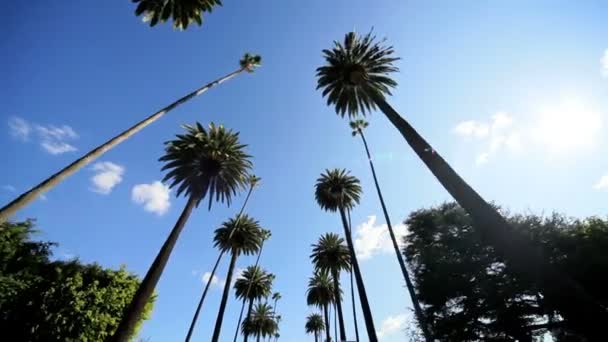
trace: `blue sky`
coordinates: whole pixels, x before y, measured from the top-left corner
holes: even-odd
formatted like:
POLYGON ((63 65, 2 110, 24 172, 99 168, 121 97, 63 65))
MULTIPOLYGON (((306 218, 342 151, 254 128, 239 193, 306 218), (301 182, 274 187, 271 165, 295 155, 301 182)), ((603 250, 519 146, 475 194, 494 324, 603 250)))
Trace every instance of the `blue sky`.
MULTIPOLYGON (((283 296, 278 308, 283 317, 281 332, 283 341, 304 341, 304 318, 312 310, 306 306, 304 294, 311 267, 308 257, 311 243, 326 231, 341 232, 339 216, 320 211, 313 198, 313 182, 324 168, 349 168, 362 182, 365 195, 353 215, 361 264, 377 328, 382 331, 382 341, 400 341, 412 311, 395 258, 386 247, 388 240, 361 143, 351 137, 346 121, 335 115, 315 89, 314 69, 322 63, 320 51, 351 29, 364 33, 371 28, 389 39, 400 57, 397 89, 390 101, 485 198, 513 211, 550 212, 554 210, 574 216, 604 215, 608 186, 608 161, 601 157, 606 147, 608 68, 605 16, 608 4, 600 1, 513 1, 477 3, 380 1, 310 1, 295 3, 285 1, 229 2, 206 17, 203 25, 181 33, 164 24, 152 29, 133 16, 134 5, 127 1, 106 2, 57 1, 3 2, 4 23, 0 38, 1 109, 0 142, 6 167, 0 168, 0 201, 6 202, 109 137, 193 89, 236 68, 239 57, 248 50, 263 55, 264 65, 252 75, 242 75, 175 110, 58 186, 16 216, 37 218, 42 238, 60 242, 57 257, 75 257, 114 268, 125 263, 130 271, 144 274, 186 202, 160 185, 162 143, 180 131, 179 124, 214 121, 239 131, 255 161, 255 170, 264 183, 254 194, 247 211, 274 233, 262 257, 263 266, 277 275, 275 287, 283 296)), ((216 204, 211 212, 201 207, 191 217, 156 290, 159 295, 152 319, 145 323, 140 335, 159 342, 183 339, 202 286, 201 275, 212 268, 216 254, 211 241, 215 227, 238 210, 241 198, 230 209, 216 204)), ((393 222, 400 222, 410 211, 448 200, 446 193, 381 114, 373 114, 367 133, 393 222)), ((211 336, 221 292, 215 285, 195 332, 195 340, 206 341, 211 336)), ((223 341, 231 339, 240 305, 231 297, 224 322, 223 341)), ((245 256, 236 263, 241 269, 254 262, 245 256)), ((218 274, 224 279, 227 259, 218 274)), ((346 330, 354 336, 350 318, 346 330)))

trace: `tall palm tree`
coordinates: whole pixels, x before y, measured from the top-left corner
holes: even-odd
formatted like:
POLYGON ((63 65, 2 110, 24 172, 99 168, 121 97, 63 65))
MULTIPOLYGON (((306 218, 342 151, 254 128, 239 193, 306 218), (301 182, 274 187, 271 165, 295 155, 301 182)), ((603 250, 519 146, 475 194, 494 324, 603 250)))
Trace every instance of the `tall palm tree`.
MULTIPOLYGON (((255 261, 254 267, 258 267, 260 259, 263 249, 265 241, 269 239, 271 237, 271 233, 269 230, 265 230, 264 229, 262 238, 263 238, 261 247, 260 248, 257 254, 256 263, 255 261)), ((239 314, 239 318, 236 326, 236 330, 234 336, 234 342, 236 342, 238 335, 239 327, 241 323, 243 315, 245 305, 245 301, 244 300, 239 314)), ((249 288, 248 286, 246 296, 247 296, 250 289, 250 287, 249 288)), ((249 286, 253 285, 249 284, 249 286)))
POLYGON ((182 104, 216 86, 228 80, 245 71, 252 72, 261 64, 261 56, 247 53, 240 59, 239 68, 232 72, 197 89, 160 110, 139 122, 102 144, 90 151, 86 154, 65 167, 18 197, 0 209, 0 223, 6 221, 18 211, 40 196, 60 183, 61 181, 98 158, 112 148, 124 141, 150 124, 159 119, 167 113, 182 104))
POLYGON ((346 211, 352 209, 359 201, 361 190, 360 182, 356 177, 352 176, 344 169, 335 169, 331 170, 327 170, 317 179, 315 187, 315 198, 321 209, 332 212, 339 212, 341 218, 354 272, 363 313, 369 340, 373 342, 377 341, 377 337, 372 315, 359 266, 354 249, 352 238, 346 215, 346 211))
POLYGON ((203 18, 202 16, 204 12, 211 12, 215 6, 222 6, 221 0, 131 0, 135 3, 139 3, 135 11, 135 16, 144 15, 144 21, 148 22, 151 27, 155 26, 159 22, 164 22, 172 17, 174 29, 186 30, 189 24, 194 23, 202 25, 203 18))
POLYGON ((274 301, 274 305, 273 306, 276 313, 277 307, 277 302, 282 298, 281 293, 277 292, 274 292, 272 295, 272 300, 274 301))
POLYGON ((602 324, 593 324, 598 320, 608 323, 608 314, 578 283, 551 266, 539 247, 535 245, 524 235, 513 230, 503 217, 460 177, 430 144, 402 117, 386 102, 386 96, 391 95, 390 89, 398 85, 389 75, 399 70, 394 64, 399 58, 394 56, 394 48, 375 40, 371 33, 361 36, 351 32, 346 34, 343 42, 334 42, 333 48, 322 50, 326 64, 317 69, 317 89, 322 89, 322 95, 327 97, 327 105, 334 105, 337 114, 351 117, 361 114, 365 115, 378 107, 397 129, 417 155, 448 192, 473 219, 483 239, 505 257, 511 266, 523 276, 536 282, 549 296, 560 300, 567 296, 567 300, 560 302, 578 302, 582 305, 564 307, 576 321, 572 323, 582 332, 593 332, 602 334, 601 328, 602 324))
MULTIPOLYGON (((356 305, 354 293, 353 274, 352 266, 349 272, 350 282, 351 298, 352 304, 353 318, 354 326, 356 337, 356 342, 359 342, 360 340, 358 329, 358 323, 356 309, 356 305)), ((352 238, 352 226, 351 219, 350 210, 347 211, 348 220, 349 232, 351 235, 351 240, 352 238)))
POLYGON ((231 252, 231 258, 223 293, 212 339, 213 342, 217 342, 219 340, 222 323, 230 289, 234 270, 238 256, 242 254, 249 255, 256 253, 261 247, 264 237, 264 230, 260 227, 259 222, 245 214, 238 218, 230 219, 222 224, 215 232, 214 242, 214 246, 226 252, 231 252))
POLYGON ((307 334, 313 334, 315 338, 315 342, 319 342, 319 337, 323 330, 325 330, 325 324, 324 324, 322 316, 319 314, 315 313, 310 315, 306 318, 305 329, 307 334))
POLYGON ((339 280, 341 270, 349 271, 351 267, 351 263, 349 249, 345 244, 344 239, 333 233, 326 233, 320 237, 317 243, 312 245, 313 249, 311 256, 315 268, 323 270, 328 272, 332 275, 335 301, 340 332, 340 341, 346 341, 346 335, 343 314, 341 305, 340 286, 339 280))
MULTIPOLYGON (((250 317, 252 312, 254 302, 261 299, 269 296, 272 290, 272 284, 275 278, 275 275, 264 270, 258 266, 249 266, 244 271, 241 277, 237 279, 234 286, 235 290, 235 294, 237 298, 243 301, 243 306, 248 300, 249 302, 248 310, 246 317, 250 317)), ((244 341, 247 341, 249 335, 245 333, 244 336, 244 341)))
POLYGON ((307 292, 307 304, 317 306, 323 310, 325 324, 326 342, 331 341, 330 332, 329 307, 333 302, 334 298, 333 281, 327 272, 325 271, 316 270, 312 277, 309 280, 307 292))
POLYGON ((171 181, 170 188, 177 188, 176 196, 183 194, 187 195, 188 200, 172 231, 159 251, 130 304, 126 309, 119 325, 111 340, 120 342, 127 341, 131 335, 144 307, 152 294, 176 243, 193 209, 207 196, 209 200, 209 210, 214 200, 231 204, 232 198, 238 191, 246 186, 246 180, 252 167, 251 157, 244 152, 246 145, 240 144, 238 132, 228 130, 221 125, 210 124, 206 130, 199 122, 191 126, 184 126, 186 133, 177 135, 176 139, 166 142, 165 155, 158 159, 166 163, 161 170, 169 170, 162 181, 166 182, 171 181))
POLYGON ((389 233, 397 259, 409 293, 413 304, 415 313, 422 331, 427 341, 431 341, 432 340, 430 332, 427 325, 427 321, 422 310, 413 285, 401 253, 384 200, 379 184, 374 165, 367 141, 363 132, 364 129, 368 126, 368 122, 362 119, 357 119, 349 122, 352 130, 352 137, 360 136, 364 146, 367 156, 374 181, 375 186, 380 202, 389 233))
POLYGON ((263 338, 274 336, 278 329, 277 323, 274 318, 274 312, 272 307, 267 303, 258 303, 252 312, 251 316, 247 317, 243 323, 243 332, 245 336, 252 335, 256 337, 256 341, 259 342, 263 338))
MULTIPOLYGON (((208 281, 207 281, 204 289, 196 309, 190 326, 185 340, 186 342, 190 341, 195 326, 201 309, 211 284, 210 280, 214 278, 217 268, 225 252, 221 250, 219 254, 208 281)), ((260 178, 254 175, 251 175, 248 177, 249 189, 244 202, 237 216, 237 224, 246 207, 254 188, 258 186, 260 182, 260 178)))

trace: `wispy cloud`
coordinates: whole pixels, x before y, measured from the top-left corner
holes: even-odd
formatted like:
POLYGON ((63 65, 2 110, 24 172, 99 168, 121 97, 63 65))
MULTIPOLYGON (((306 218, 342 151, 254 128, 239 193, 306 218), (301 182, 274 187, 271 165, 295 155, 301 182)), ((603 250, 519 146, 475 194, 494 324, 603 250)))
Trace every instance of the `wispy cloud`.
POLYGON ((388 316, 388 317, 382 321, 380 328, 377 332, 379 338, 386 337, 397 332, 402 333, 405 328, 408 321, 408 314, 399 314, 397 315, 388 316))
POLYGON ((21 118, 17 117, 11 117, 8 122, 8 124, 11 136, 23 141, 27 141, 31 132, 31 125, 25 120, 21 118))
POLYGON ((154 213, 160 216, 166 213, 170 206, 169 196, 170 190, 168 186, 159 181, 148 184, 139 184, 134 186, 132 190, 132 200, 136 203, 142 205, 146 211, 154 213))
MULTIPOLYGON (((388 230, 388 226, 385 224, 376 224, 376 216, 373 215, 368 217, 367 221, 359 225, 355 229, 355 239, 354 243, 357 256, 362 260, 368 259, 378 254, 385 253, 394 253, 394 249, 390 237, 388 230)), ((392 225, 398 242, 399 244, 402 238, 407 232, 406 226, 402 224, 392 225)))
POLYGON ((223 288, 225 283, 225 280, 220 278, 216 275, 215 275, 211 278, 211 272, 206 272, 202 275, 201 279, 204 284, 206 284, 211 280, 211 286, 215 286, 219 288, 223 288))
POLYGON ((98 162, 92 166, 92 170, 96 173, 91 179, 93 184, 92 191, 102 194, 109 194, 115 186, 121 182, 125 170, 123 166, 110 162, 98 162))
POLYGON ((487 137, 490 131, 490 127, 488 124, 480 122, 473 120, 467 120, 469 121, 464 121, 457 124, 453 129, 454 133, 460 136, 468 138, 478 138, 478 139, 487 137))
POLYGON ((601 68, 601 72, 602 76, 607 77, 608 77, 608 49, 606 49, 601 59, 600 60, 601 68))
POLYGON ((608 173, 607 175, 603 175, 593 186, 593 189, 598 190, 608 190, 608 173))
POLYGON ((16 188, 14 186, 10 185, 6 184, 8 185, 4 185, 3 184, 2 189, 9 192, 16 192, 16 188))
POLYGON ((73 128, 67 125, 58 126, 50 125, 43 125, 31 123, 24 119, 19 117, 11 117, 8 123, 11 135, 17 139, 23 141, 29 141, 34 132, 39 145, 47 152, 54 155, 75 151, 78 149, 70 143, 70 141, 77 139, 78 135, 73 129, 73 128))

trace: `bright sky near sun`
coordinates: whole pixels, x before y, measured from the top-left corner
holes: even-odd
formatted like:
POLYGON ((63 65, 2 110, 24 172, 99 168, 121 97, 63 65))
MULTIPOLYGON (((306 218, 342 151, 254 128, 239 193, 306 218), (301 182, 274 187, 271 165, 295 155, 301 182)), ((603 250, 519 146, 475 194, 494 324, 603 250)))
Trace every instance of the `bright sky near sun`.
MULTIPOLYGON (((283 294, 277 310, 282 314, 281 337, 282 341, 304 341, 304 317, 315 310, 306 306, 305 290, 312 268, 309 261, 310 245, 325 231, 341 232, 339 216, 320 211, 313 198, 314 179, 326 168, 349 168, 362 182, 365 196, 353 214, 357 250, 377 329, 383 342, 402 341, 412 315, 410 302, 390 244, 360 140, 351 138, 347 122, 335 115, 315 89, 314 69, 322 63, 321 51, 352 28, 363 33, 373 27, 378 36, 386 36, 402 59, 398 62, 401 72, 393 76, 400 83, 389 100, 483 197, 510 210, 549 213, 554 210, 573 216, 605 215, 608 195, 607 127, 608 123, 608 29, 605 23, 608 1, 507 1, 499 2, 410 1, 229 1, 206 17, 203 25, 181 33, 164 24, 152 29, 133 16, 134 5, 128 1, 2 1, 3 24, 0 36, 0 104, 0 137, 4 166, 0 171, 0 202, 5 203, 114 134, 193 89, 235 69, 239 58, 246 50, 263 55, 263 66, 253 74, 241 75, 177 109, 56 187, 17 216, 37 218, 42 238, 58 242, 56 258, 77 258, 111 267, 125 266, 143 276, 186 202, 161 182, 162 143, 180 131, 179 124, 214 121, 239 131, 255 160, 255 171, 263 185, 254 194, 247 211, 274 233, 262 256, 262 266, 277 275, 275 289, 283 294)), ((190 219, 157 288, 158 297, 152 318, 144 324, 140 337, 163 342, 183 339, 201 290, 216 257, 212 244, 213 229, 238 210, 242 197, 230 209, 218 204, 209 212, 201 206, 190 219)), ((367 134, 393 223, 400 222, 411 211, 450 199, 382 114, 373 114, 367 134)), ((227 266, 227 259, 214 282, 195 333, 195 340, 207 341, 213 329, 227 266)), ((231 341, 240 307, 231 294, 221 340, 231 341)), ((244 256, 237 263, 240 270, 255 261, 244 256)), ((351 316, 347 317, 348 336, 354 338, 351 316)), ((407 228, 399 225, 396 229, 403 235, 407 228)), ((349 302, 343 312, 352 312, 349 302)), ((363 327, 359 308, 359 328, 363 327)))

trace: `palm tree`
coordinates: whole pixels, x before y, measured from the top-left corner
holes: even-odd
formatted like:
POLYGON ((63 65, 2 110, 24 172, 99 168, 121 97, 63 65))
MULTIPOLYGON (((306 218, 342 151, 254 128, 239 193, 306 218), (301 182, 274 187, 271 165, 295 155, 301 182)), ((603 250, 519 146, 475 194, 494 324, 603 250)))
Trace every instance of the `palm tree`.
POLYGON ((274 312, 272 307, 267 303, 260 303, 256 304, 251 316, 247 317, 243 323, 243 332, 245 336, 252 335, 256 337, 256 341, 259 342, 263 338, 274 336, 278 329, 277 323, 274 318, 274 312))
POLYGON ((353 318, 356 340, 356 342, 360 341, 359 337, 358 326, 356 310, 356 306, 354 292, 353 275, 352 268, 349 272, 350 281, 351 297, 352 304, 353 318))
MULTIPOLYGON (((225 252, 221 250, 219 254, 208 281, 207 281, 204 289, 196 309, 190 326, 185 340, 186 342, 190 341, 195 326, 201 309, 211 284, 210 280, 214 278, 217 268, 225 252)), ((260 182, 260 178, 254 175, 250 175, 248 179, 249 186, 249 190, 246 197, 244 202, 237 216, 237 225, 240 218, 249 200, 254 188, 258 186, 260 182)))
POLYGON ((319 342, 319 337, 322 331, 325 330, 325 326, 323 322, 323 319, 320 314, 314 313, 316 314, 312 314, 307 317, 305 325, 305 329, 307 334, 313 334, 315 338, 315 342, 319 342))
POLYGON ((361 190, 360 182, 356 177, 352 176, 344 169, 334 169, 325 171, 316 182, 315 198, 321 209, 332 212, 339 211, 342 222, 354 272, 368 336, 371 342, 377 341, 376 331, 374 327, 374 323, 365 288, 359 266, 354 249, 352 238, 346 215, 346 211, 352 209, 359 201, 361 190))
MULTIPOLYGON (((263 230, 263 239, 262 244, 258 252, 258 253, 254 267, 258 267, 260 259, 263 249, 265 241, 269 239, 271 236, 271 232, 267 230, 263 230)), ((243 315, 245 305, 245 301, 243 301, 240 312, 238 321, 236 326, 236 330, 234 336, 234 342, 237 340, 239 327, 241 323, 243 315)), ((249 292, 249 288, 248 287, 246 298, 249 292)))
POLYGON ((313 276, 309 280, 307 292, 307 304, 316 306, 323 309, 325 325, 326 341, 327 342, 331 341, 330 332, 329 312, 329 307, 333 302, 334 298, 333 281, 327 272, 325 271, 316 270, 313 276))
POLYGON ((207 196, 209 200, 209 210, 214 200, 231 204, 232 196, 237 194, 238 190, 245 187, 248 174, 252 166, 251 157, 243 151, 246 146, 239 142, 238 132, 226 129, 221 125, 217 126, 212 123, 206 130, 199 122, 191 126, 185 125, 186 134, 176 135, 176 139, 166 142, 166 148, 165 155, 158 160, 166 162, 162 169, 170 171, 164 177, 163 182, 171 181, 170 188, 177 188, 176 196, 183 194, 187 195, 188 200, 172 231, 159 251, 131 302, 127 308, 117 329, 113 336, 112 341, 125 342, 130 337, 145 305, 149 300, 161 275, 181 232, 185 225, 192 211, 207 196))
POLYGON ((132 126, 89 152, 65 167, 18 197, 0 209, 0 223, 6 221, 18 211, 40 196, 60 183, 61 181, 98 158, 106 152, 130 137, 178 106, 245 71, 249 72, 253 72, 255 68, 261 65, 261 56, 247 53, 241 59, 239 63, 239 68, 232 72, 199 88, 132 126))
POLYGON ((500 253, 505 256, 510 265, 522 275, 536 282, 547 291, 548 296, 560 299, 566 294, 570 299, 561 302, 578 302, 582 304, 572 308, 564 307, 577 321, 572 323, 582 332, 594 332, 602 334, 601 325, 591 323, 599 316, 602 322, 608 322, 608 314, 578 283, 551 266, 539 247, 535 245, 523 234, 515 232, 502 216, 459 176, 431 145, 404 119, 386 102, 386 97, 397 84, 389 75, 399 70, 393 65, 399 58, 394 56, 394 47, 376 41, 371 32, 362 37, 352 32, 346 34, 343 43, 335 41, 333 48, 322 50, 326 65, 317 68, 317 89, 323 89, 322 94, 327 97, 327 105, 334 105, 336 113, 342 116, 354 117, 359 114, 365 115, 378 107, 397 129, 418 156, 448 192, 471 216, 485 241, 500 253))
MULTIPOLYGON (((246 317, 250 317, 252 312, 254 302, 261 299, 269 296, 272 290, 272 285, 275 275, 267 272, 258 266, 249 266, 244 271, 241 277, 237 279, 234 286, 237 299, 241 299, 244 306, 247 301, 249 301, 248 311, 246 317)), ((244 341, 248 341, 248 334, 244 334, 244 341)))
POLYGON ((353 137, 359 135, 363 143, 367 156, 374 181, 375 187, 378 195, 395 253, 405 281, 411 299, 414 307, 414 310, 422 331, 427 341, 431 341, 432 339, 425 317, 416 294, 415 289, 410 277, 401 253, 391 222, 383 197, 376 174, 374 165, 368 145, 363 130, 368 126, 368 122, 362 119, 357 119, 350 122, 353 137))
POLYGON ((326 233, 320 237, 317 243, 312 245, 313 249, 311 256, 315 268, 323 270, 328 272, 332 275, 335 301, 340 332, 340 341, 346 341, 346 335, 343 314, 341 305, 340 286, 339 282, 340 272, 343 270, 349 271, 351 267, 351 263, 349 249, 345 244, 343 239, 336 234, 332 233, 326 233))
POLYGON ((221 0, 131 0, 135 3, 139 3, 135 11, 135 16, 144 15, 144 21, 149 23, 150 27, 155 26, 159 21, 163 23, 172 17, 173 19, 173 27, 182 30, 187 29, 188 25, 194 22, 200 26, 203 19, 202 14, 205 12, 212 12, 213 7, 222 5, 221 0))
POLYGON ((261 247, 264 237, 264 230, 260 227, 259 223, 244 213, 240 218, 230 219, 222 224, 215 232, 214 242, 214 246, 226 252, 231 252, 231 258, 223 293, 212 339, 213 342, 217 342, 219 340, 222 323, 230 289, 233 273, 237 259, 240 254, 250 255, 258 252, 261 247))
POLYGON ((274 304, 273 306, 276 313, 277 306, 277 302, 282 298, 281 293, 277 292, 274 292, 272 295, 272 300, 274 300, 274 304))

